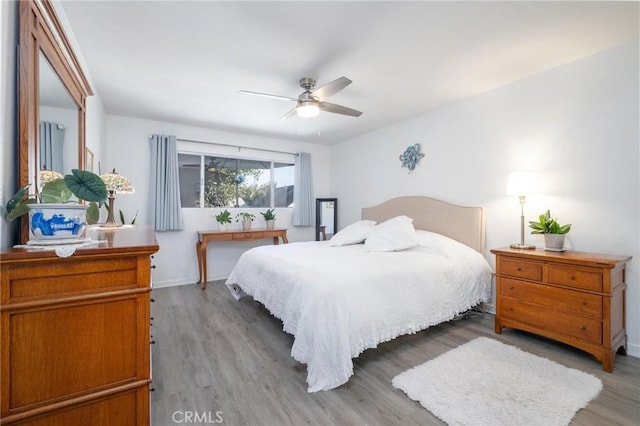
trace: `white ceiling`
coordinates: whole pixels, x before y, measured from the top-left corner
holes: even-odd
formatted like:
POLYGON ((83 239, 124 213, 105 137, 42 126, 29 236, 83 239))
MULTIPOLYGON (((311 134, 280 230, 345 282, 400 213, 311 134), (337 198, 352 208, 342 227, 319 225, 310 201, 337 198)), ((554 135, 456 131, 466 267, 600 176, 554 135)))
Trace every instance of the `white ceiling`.
POLYGON ((576 60, 638 38, 638 2, 347 2, 71 1, 62 0, 62 5, 107 113, 324 144, 332 144, 420 114, 449 103, 576 60), (365 112, 358 118, 321 112, 319 118, 279 120, 295 103, 243 94, 239 89, 295 97, 301 92, 297 81, 303 77, 316 78, 319 86, 343 75, 354 83, 328 100, 365 112))

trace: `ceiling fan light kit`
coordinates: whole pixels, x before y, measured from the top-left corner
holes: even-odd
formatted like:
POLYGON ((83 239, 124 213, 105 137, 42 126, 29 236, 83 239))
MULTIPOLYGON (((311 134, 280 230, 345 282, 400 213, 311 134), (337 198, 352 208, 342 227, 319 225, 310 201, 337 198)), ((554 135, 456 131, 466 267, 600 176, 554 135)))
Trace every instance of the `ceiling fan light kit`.
POLYGON ((240 92, 242 93, 296 102, 296 106, 281 117, 282 120, 289 118, 296 115, 302 118, 309 118, 318 116, 320 110, 327 112, 356 117, 362 116, 362 112, 354 109, 332 103, 324 102, 325 99, 339 92, 353 82, 345 77, 341 77, 324 85, 319 88, 315 89, 316 81, 310 78, 303 78, 299 81, 300 87, 305 90, 296 98, 242 90, 240 92))

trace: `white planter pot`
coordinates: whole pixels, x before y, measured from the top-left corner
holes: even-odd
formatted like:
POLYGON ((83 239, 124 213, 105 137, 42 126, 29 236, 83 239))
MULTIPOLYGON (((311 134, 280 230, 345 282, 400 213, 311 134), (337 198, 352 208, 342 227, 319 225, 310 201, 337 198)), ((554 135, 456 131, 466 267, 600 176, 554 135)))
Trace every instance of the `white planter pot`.
POLYGON ((230 224, 228 223, 218 223, 218 229, 221 231, 228 231, 229 229, 230 224))
POLYGON ((565 234, 544 234, 545 240, 545 250, 559 252, 564 251, 565 234))
POLYGON ((29 214, 29 218, 30 240, 34 241, 79 238, 82 237, 87 223, 86 218, 86 212, 89 206, 85 204, 70 203, 66 204, 56 204, 38 203, 38 204, 28 204, 29 214))
POLYGON ((269 230, 273 230, 275 226, 275 220, 266 220, 266 229, 269 230))
POLYGON ((250 220, 243 220, 242 223, 242 227, 243 231, 248 231, 250 230, 252 225, 252 221, 250 220))

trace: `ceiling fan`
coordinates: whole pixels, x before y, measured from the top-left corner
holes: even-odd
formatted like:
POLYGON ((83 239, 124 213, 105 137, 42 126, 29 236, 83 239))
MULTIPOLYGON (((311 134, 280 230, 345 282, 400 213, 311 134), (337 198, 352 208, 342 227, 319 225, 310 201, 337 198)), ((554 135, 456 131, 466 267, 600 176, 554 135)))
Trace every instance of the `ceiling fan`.
POLYGON ((315 88, 316 84, 315 80, 311 78, 302 78, 299 82, 300 86, 305 91, 295 98, 243 90, 239 91, 242 93, 273 98, 283 100, 296 102, 296 106, 281 117, 281 121, 296 115, 305 118, 318 116, 320 110, 333 113, 356 117, 362 116, 362 112, 348 107, 327 102, 325 102, 325 99, 339 92, 353 82, 345 77, 341 77, 318 88, 315 88))

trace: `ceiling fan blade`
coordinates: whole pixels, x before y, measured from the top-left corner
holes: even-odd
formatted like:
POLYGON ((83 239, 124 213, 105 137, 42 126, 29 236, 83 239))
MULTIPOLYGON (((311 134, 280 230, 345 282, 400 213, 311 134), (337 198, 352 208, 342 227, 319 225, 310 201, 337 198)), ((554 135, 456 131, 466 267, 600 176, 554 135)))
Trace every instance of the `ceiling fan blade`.
POLYGON ((298 99, 289 97, 282 96, 269 94, 257 92, 242 90, 238 91, 241 93, 259 96, 267 97, 280 100, 293 101, 298 101, 298 99))
POLYGON ((322 111, 357 117, 361 116, 362 112, 354 109, 339 105, 331 103, 325 102, 320 102, 319 107, 322 111))
POLYGON ((280 120, 284 120, 290 118, 295 115, 296 115, 297 105, 295 107, 283 115, 280 119, 280 120))
POLYGON ((339 92, 353 82, 351 80, 343 76, 320 87, 311 92, 311 95, 321 100, 325 99, 339 92))

